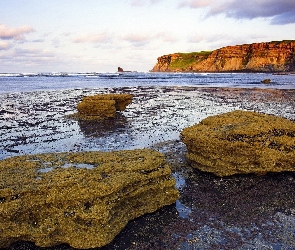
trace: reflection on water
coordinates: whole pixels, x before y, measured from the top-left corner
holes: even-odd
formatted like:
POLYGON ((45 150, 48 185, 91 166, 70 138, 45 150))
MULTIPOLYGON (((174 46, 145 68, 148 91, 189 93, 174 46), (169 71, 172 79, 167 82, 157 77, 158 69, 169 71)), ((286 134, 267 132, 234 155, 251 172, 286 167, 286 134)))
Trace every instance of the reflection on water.
POLYGON ((102 137, 107 135, 108 134, 117 133, 118 131, 127 129, 130 125, 127 118, 122 114, 117 112, 115 117, 113 118, 109 118, 102 120, 97 119, 95 120, 84 120, 80 119, 78 120, 78 124, 82 133, 83 133, 85 137, 102 137))

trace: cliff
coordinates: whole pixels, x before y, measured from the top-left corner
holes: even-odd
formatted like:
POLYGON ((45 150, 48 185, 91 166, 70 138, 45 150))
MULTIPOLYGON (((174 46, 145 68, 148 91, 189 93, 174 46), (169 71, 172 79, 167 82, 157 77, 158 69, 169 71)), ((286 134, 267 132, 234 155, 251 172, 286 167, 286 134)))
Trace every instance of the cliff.
POLYGON ((278 41, 231 46, 224 47, 213 51, 206 51, 187 53, 176 53, 162 56, 157 59, 158 61, 151 71, 154 72, 235 72, 233 71, 242 72, 289 72, 295 70, 295 40, 284 40, 282 41, 278 41))

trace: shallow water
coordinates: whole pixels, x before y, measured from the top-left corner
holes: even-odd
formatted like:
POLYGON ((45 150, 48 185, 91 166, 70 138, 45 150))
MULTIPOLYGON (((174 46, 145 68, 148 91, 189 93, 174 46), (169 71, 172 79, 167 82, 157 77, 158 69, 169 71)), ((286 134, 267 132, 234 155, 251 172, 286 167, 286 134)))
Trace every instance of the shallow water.
MULTIPOLYGON (((0 159, 17 155, 50 152, 98 150, 105 151, 139 148, 152 148, 164 153, 176 179, 181 196, 177 202, 154 213, 143 216, 129 223, 110 245, 102 248, 106 250, 113 249, 295 249, 295 193, 295 175, 291 173, 273 174, 262 176, 247 175, 222 178, 192 169, 185 159, 185 146, 179 139, 179 134, 183 128, 197 123, 208 116, 239 109, 256 111, 280 116, 295 120, 295 90, 243 88, 206 88, 182 86, 133 86, 127 87, 68 89, 44 91, 14 92, 2 93, 0 97, 0 118, 1 122, 0 135, 0 159), (134 95, 133 102, 114 119, 110 119, 103 122, 95 121, 80 121, 68 117, 76 112, 76 105, 84 96, 99 93, 130 93, 134 95)), ((9 249, 40 249, 32 244, 23 242, 12 245, 9 249)), ((49 249, 72 249, 68 246, 62 245, 49 249)), ((51 171, 44 166, 45 171, 51 171)))

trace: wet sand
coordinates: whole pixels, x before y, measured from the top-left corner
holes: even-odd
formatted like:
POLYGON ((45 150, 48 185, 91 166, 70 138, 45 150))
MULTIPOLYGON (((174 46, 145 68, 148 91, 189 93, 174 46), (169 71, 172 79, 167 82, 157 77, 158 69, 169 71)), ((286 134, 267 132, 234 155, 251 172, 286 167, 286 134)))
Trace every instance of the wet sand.
MULTIPOLYGON (((152 214, 148 214, 133 221, 119 234, 111 244, 99 249, 227 249, 295 249, 295 173, 268 174, 263 176, 243 175, 222 178, 190 168, 185 157, 186 147, 179 139, 179 133, 183 128, 194 124, 209 116, 237 109, 249 110, 278 115, 295 121, 295 90, 228 89, 222 88, 164 87, 128 87, 113 89, 91 89, 25 93, 1 95, 0 117, 4 125, 0 130, 0 138, 2 142, 0 158, 4 158, 15 155, 48 152, 101 150, 105 151, 148 147, 156 149, 164 153, 173 171, 181 196, 176 204, 163 208, 152 214), (123 112, 115 118, 103 122, 93 121, 80 121, 67 117, 76 112, 76 105, 84 95, 92 95, 97 93, 130 93, 134 95, 133 103, 123 112)), ((9 249, 44 249, 27 242, 12 244, 9 249)), ((71 249, 67 244, 46 249, 71 249)))

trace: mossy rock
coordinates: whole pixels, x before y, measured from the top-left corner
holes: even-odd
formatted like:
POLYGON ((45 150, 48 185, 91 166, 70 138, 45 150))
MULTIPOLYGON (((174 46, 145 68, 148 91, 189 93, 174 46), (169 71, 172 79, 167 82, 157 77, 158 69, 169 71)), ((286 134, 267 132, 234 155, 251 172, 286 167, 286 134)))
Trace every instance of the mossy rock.
POLYGON ((107 118, 114 117, 117 110, 118 111, 124 111, 128 105, 132 102, 133 96, 129 94, 98 94, 100 95, 88 96, 83 98, 81 102, 77 104, 78 114, 83 118, 91 118, 96 119, 100 117, 103 118, 107 118))
POLYGON ((247 111, 238 111, 240 110, 209 117, 200 122, 200 123, 184 129, 181 133, 181 138, 188 148, 187 157, 190 161, 192 166, 206 172, 211 172, 219 176, 227 176, 237 174, 242 174, 253 173, 260 174, 272 172, 295 171, 295 123, 290 120, 276 116, 247 111))
POLYGON ((164 206, 174 203, 179 197, 178 191, 175 187, 175 181, 165 160, 164 155, 156 151, 144 149, 109 152, 54 153, 14 157, 0 161, 0 247, 6 247, 16 241, 32 241, 38 246, 46 247, 66 243, 76 248, 90 248, 103 246, 111 242, 114 238, 126 225, 129 221, 146 213, 151 213, 164 206))

